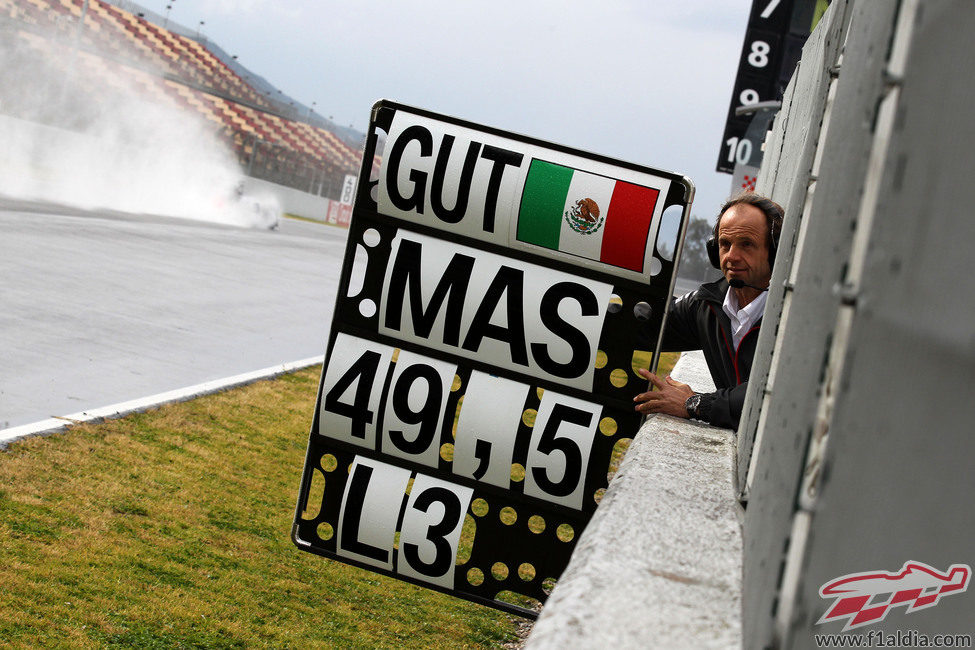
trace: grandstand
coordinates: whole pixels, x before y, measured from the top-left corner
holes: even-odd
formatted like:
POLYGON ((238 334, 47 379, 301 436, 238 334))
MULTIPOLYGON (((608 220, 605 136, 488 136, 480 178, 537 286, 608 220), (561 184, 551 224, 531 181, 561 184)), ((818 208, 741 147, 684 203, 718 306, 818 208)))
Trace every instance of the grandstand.
MULTIPOLYGON (((275 99, 265 82, 255 85, 236 71, 242 67, 221 57, 222 51, 179 31, 177 25, 171 30, 147 19, 147 13, 132 2, 113 4, 96 0, 0 0, 0 35, 9 47, 12 43, 20 56, 32 58, 32 63, 50 69, 75 65, 89 78, 97 79, 102 100, 123 88, 136 88, 142 99, 202 115, 234 152, 245 174, 328 198, 337 198, 346 174, 358 174, 362 152, 322 125, 323 121, 275 99)), ((17 117, 45 121, 43 107, 36 103, 29 108, 22 99, 5 94, 0 100, 0 111, 17 117)), ((69 119, 82 122, 87 111, 83 108, 69 119)), ((55 124, 72 129, 76 124, 55 124)), ((59 92, 71 94, 70 86, 59 92)))

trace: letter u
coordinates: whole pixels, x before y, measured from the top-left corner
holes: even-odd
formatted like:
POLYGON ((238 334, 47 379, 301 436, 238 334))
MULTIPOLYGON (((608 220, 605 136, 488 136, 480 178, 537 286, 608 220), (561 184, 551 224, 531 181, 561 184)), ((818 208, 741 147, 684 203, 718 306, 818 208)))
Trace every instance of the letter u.
POLYGON ((444 182, 451 151, 455 138, 451 135, 444 135, 443 140, 440 146, 431 184, 431 206, 435 215, 441 220, 447 223, 457 223, 463 219, 466 213, 469 200, 471 183, 481 144, 473 141, 469 144, 457 190, 457 199, 453 209, 448 209, 444 206, 443 199, 444 182))

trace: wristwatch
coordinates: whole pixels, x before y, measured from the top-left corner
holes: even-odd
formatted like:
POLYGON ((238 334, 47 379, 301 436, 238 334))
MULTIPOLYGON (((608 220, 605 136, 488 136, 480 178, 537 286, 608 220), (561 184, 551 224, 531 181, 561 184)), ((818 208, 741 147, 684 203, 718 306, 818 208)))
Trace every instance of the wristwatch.
POLYGON ((700 415, 698 412, 701 402, 702 396, 699 394, 694 394, 685 401, 685 409, 687 410, 689 417, 696 419, 700 419, 700 415))

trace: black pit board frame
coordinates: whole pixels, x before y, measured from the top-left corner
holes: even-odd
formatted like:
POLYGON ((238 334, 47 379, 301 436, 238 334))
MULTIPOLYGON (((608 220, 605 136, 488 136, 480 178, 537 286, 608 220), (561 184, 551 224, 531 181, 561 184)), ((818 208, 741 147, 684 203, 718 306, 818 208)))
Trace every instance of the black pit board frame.
POLYGON ((741 53, 738 70, 733 89, 715 170, 733 175, 736 164, 749 165, 761 152, 764 132, 757 141, 746 136, 753 115, 737 115, 736 109, 763 102, 779 101, 800 59, 802 48, 814 26, 813 21, 818 0, 753 0, 741 53))
MULTIPOLYGON (((649 367, 656 368, 660 337, 669 303, 694 190, 687 177, 597 155, 383 100, 373 108, 291 535, 297 548, 529 618, 537 616, 532 609, 496 598, 503 591, 543 602, 565 566, 607 483, 607 470, 620 440, 633 438, 642 421, 631 400, 647 386, 632 369, 634 350, 653 348, 649 367), (511 247, 452 230, 453 225, 414 206, 416 214, 391 215, 382 204, 381 180, 416 190, 419 184, 412 168, 408 183, 389 174, 392 129, 400 123, 440 129, 436 153, 424 154, 423 137, 400 148, 400 154, 432 162, 446 146, 445 160, 498 166, 499 150, 529 152, 533 159, 595 170, 596 183, 608 173, 653 181, 665 190, 657 194, 642 271, 611 269, 608 264, 520 242, 511 247), (512 325, 519 287, 542 286, 550 279, 540 305, 521 295, 523 308, 543 308, 548 295, 561 286, 554 307, 580 305, 576 324, 584 321, 592 285, 613 298, 600 312, 598 331, 586 338, 587 350, 598 349, 585 380, 560 381, 537 368, 500 365, 477 347, 487 338, 505 338, 513 360, 518 343, 512 325), (417 334, 417 315, 403 303, 399 313, 414 317, 412 332, 401 336, 391 331, 382 313, 403 293, 407 302, 417 277, 421 329, 427 312, 448 331, 452 304, 479 312, 491 294, 495 301, 473 351, 436 340, 437 325, 417 334), (462 440, 455 436, 465 422, 464 397, 475 424, 505 427, 507 437, 485 441, 497 432, 473 439, 472 472, 460 473, 462 440), (671 260, 657 254, 661 214, 675 205, 680 211, 677 241, 671 260), (432 297, 424 309, 422 273, 452 253, 453 257, 433 294, 445 286, 439 308, 432 297), (468 283, 477 283, 486 268, 497 273, 479 303, 467 302, 468 283), (474 385, 504 388, 507 401, 469 389, 474 385), (384 167, 373 168, 382 131, 387 136, 384 167), (491 479, 491 469, 506 469, 505 444, 513 474, 491 479), (414 437, 391 423, 420 425, 414 437), (462 526, 471 546, 458 550, 462 526), (505 326, 496 323, 503 296, 505 326), (416 384, 420 383, 423 405, 416 406, 416 384), (378 533, 389 536, 388 543, 376 543, 378 533), (389 285, 402 284, 397 295, 389 285)), ((579 344, 580 338, 557 323, 575 316, 551 316, 546 325, 579 344)), ((464 171, 456 180, 442 168, 440 188, 464 184, 464 171)), ((513 202, 494 210, 507 211, 510 242, 513 202)), ((501 175, 513 173, 514 164, 505 163, 501 175)))

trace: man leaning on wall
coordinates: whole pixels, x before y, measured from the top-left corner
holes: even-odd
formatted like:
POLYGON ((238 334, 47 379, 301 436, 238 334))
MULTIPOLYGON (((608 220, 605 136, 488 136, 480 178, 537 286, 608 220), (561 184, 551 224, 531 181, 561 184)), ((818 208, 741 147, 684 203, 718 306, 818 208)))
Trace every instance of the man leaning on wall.
POLYGON ((645 369, 639 372, 652 383, 652 389, 635 397, 636 410, 644 414, 662 413, 679 417, 698 419, 723 428, 737 428, 740 419, 784 215, 782 207, 768 198, 752 193, 744 193, 733 198, 722 206, 707 245, 710 262, 723 273, 723 277, 717 281, 703 284, 696 290, 673 300, 664 332, 662 351, 702 350, 717 391, 710 393, 696 393, 687 385, 667 377, 661 378, 645 369))

